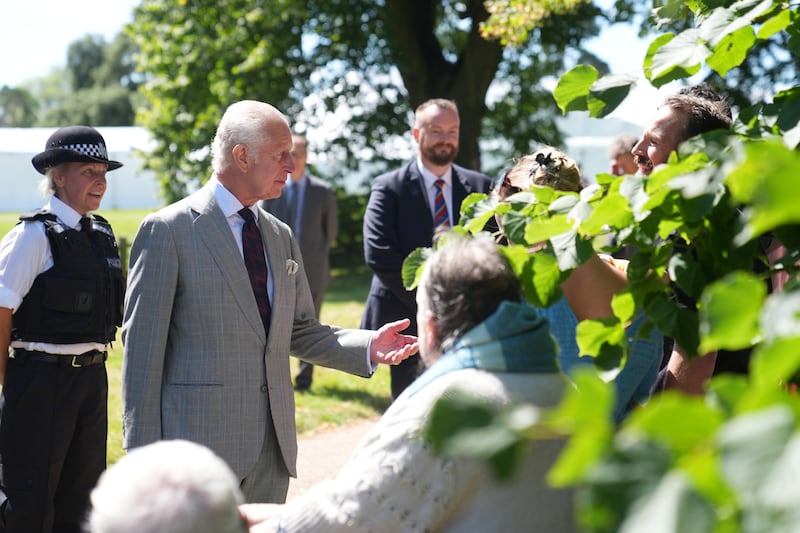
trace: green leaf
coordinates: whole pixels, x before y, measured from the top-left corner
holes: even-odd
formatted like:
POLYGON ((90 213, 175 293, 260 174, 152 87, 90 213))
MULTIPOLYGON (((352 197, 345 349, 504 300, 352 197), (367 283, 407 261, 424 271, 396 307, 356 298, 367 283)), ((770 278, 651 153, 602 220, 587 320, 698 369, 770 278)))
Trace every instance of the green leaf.
POLYGON ((425 439, 436 453, 445 453, 451 444, 455 434, 464 429, 471 428, 480 428, 488 426, 496 416, 496 409, 485 400, 479 398, 460 389, 456 389, 449 394, 442 396, 434 405, 427 422, 424 432, 425 439))
POLYGON ((598 78, 598 72, 594 67, 585 65, 578 65, 563 75, 559 80, 553 92, 557 104, 564 114, 570 111, 579 111, 588 110, 588 96, 592 85, 598 78))
POLYGON ((750 26, 746 26, 733 33, 727 35, 714 47, 713 52, 706 60, 707 64, 723 78, 729 70, 739 66, 743 63, 756 40, 754 29, 750 26))
POLYGON ((795 337, 800 331, 800 291, 795 290, 789 292, 785 292, 771 295, 764 306, 761 313, 761 325, 764 333, 765 339, 769 341, 786 337, 795 337))
POLYGON ((579 349, 581 355, 589 355, 594 357, 603 356, 594 362, 601 370, 611 370, 619 367, 625 353, 625 331, 618 319, 614 316, 599 320, 583 320, 579 322, 576 331, 576 338, 579 349))
POLYGON ((628 95, 632 87, 638 79, 634 76, 628 75, 608 75, 601 78, 592 84, 587 100, 587 106, 591 117, 596 118, 601 118, 606 116, 616 109, 619 105, 628 95))
POLYGON ((417 248, 407 256, 403 263, 401 273, 404 286, 407 290, 411 290, 417 287, 422 274, 425 263, 432 253, 432 248, 417 248))
MULTIPOLYGON (((616 439, 612 450, 587 476, 582 485, 579 515, 580 522, 589 531, 618 532, 623 522, 638 506, 644 495, 651 494, 668 471, 670 466, 670 459, 668 451, 654 443, 640 439, 616 439)), ((650 532, 651 528, 642 530, 650 532)))
POLYGON ((683 394, 669 391, 660 394, 652 399, 645 409, 635 410, 629 417, 624 428, 624 432, 630 432, 636 435, 642 435, 662 445, 675 453, 685 453, 699 446, 706 446, 714 437, 716 431, 724 421, 722 413, 705 402, 703 398, 683 395, 683 394))
POLYGON ((767 480, 777 461, 780 457, 795 429, 794 414, 784 406, 777 406, 757 412, 741 415, 727 422, 719 431, 718 438, 720 453, 720 467, 726 479, 745 501, 749 500, 767 480))
POLYGON ((665 336, 673 337, 680 346, 685 349, 690 357, 696 356, 699 342, 698 321, 697 313, 692 310, 679 307, 662 293, 657 293, 646 303, 645 310, 648 317, 665 336))
POLYGON ((501 216, 501 221, 502 231, 510 243, 527 243, 525 234, 529 219, 526 213, 514 210, 510 211, 504 211, 501 216))
POLYGON ((609 447, 613 433, 612 413, 614 405, 614 385, 603 382, 592 368, 577 368, 571 377, 576 387, 568 387, 565 395, 555 412, 551 413, 550 420, 552 426, 572 435, 560 457, 548 474, 547 481, 557 487, 572 485, 582 480, 609 447))
POLYGON ((628 324, 633 318, 636 309, 635 300, 629 289, 627 289, 616 294, 612 299, 611 305, 615 316, 619 319, 622 324, 628 324))
POLYGON ((560 287, 564 277, 554 256, 546 253, 531 254, 525 268, 523 285, 526 298, 537 306, 544 308, 554 304, 562 295, 560 287))
POLYGON ((488 222, 493 218, 495 210, 498 204, 496 197, 480 193, 471 193, 466 197, 462 203, 460 213, 460 224, 466 229, 473 234, 482 231, 488 222))
POLYGON ((555 198, 548 204, 548 212, 554 215, 557 214, 570 214, 573 210, 580 202, 580 197, 575 193, 562 193, 564 194, 555 198))
MULTIPOLYGON (((543 415, 538 410, 526 409, 525 427, 519 427, 519 416, 509 418, 486 400, 461 389, 456 389, 443 396, 435 403, 423 432, 424 438, 431 446, 435 453, 478 458, 489 462, 497 479, 502 481, 511 478, 518 468, 522 455, 528 446, 528 439, 522 436, 521 429, 530 437, 535 437, 537 432, 536 425, 543 415)), ((543 429, 542 433, 546 433, 545 438, 551 438, 550 433, 543 429)))
POLYGON ((796 88, 792 90, 784 91, 775 96, 774 103, 780 106, 777 114, 776 125, 783 135, 783 142, 789 149, 795 149, 800 143, 800 89, 796 88))
POLYGON ((767 288, 764 282, 749 272, 735 272, 709 285, 704 289, 699 306, 699 322, 701 341, 698 351, 705 353, 722 349, 735 350, 751 346, 758 340, 760 329, 758 323, 760 311, 766 297, 767 288))
POLYGON ((522 283, 526 299, 537 307, 548 307, 557 301, 561 295, 560 287, 562 275, 555 257, 547 253, 530 253, 526 247, 518 246, 508 246, 500 248, 501 252, 507 257, 515 273, 522 283))
MULTIPOLYGON (((727 38, 731 35, 738 32, 744 28, 749 28, 755 19, 773 7, 773 0, 766 0, 759 3, 749 10, 741 10, 737 11, 723 7, 719 7, 714 9, 709 16, 705 18, 699 28, 700 37, 703 41, 708 42, 711 47, 717 47, 719 43, 727 38)), ((739 3, 737 7, 743 7, 744 3, 739 3)))
MULTIPOLYGON (((659 87, 671 81, 691 76, 699 72, 701 65, 710 53, 708 49, 700 39, 699 31, 695 29, 689 29, 682 32, 661 46, 652 56, 649 78, 653 85, 659 87)), ((648 57, 650 57, 650 50, 648 50, 648 57)))
POLYGON ((757 36, 758 40, 764 40, 768 39, 779 32, 785 30, 791 22, 791 11, 788 9, 778 10, 777 14, 766 21, 762 24, 758 31, 757 36))
POLYGON ((560 268, 563 271, 569 271, 584 263, 594 251, 592 241, 583 239, 573 231, 552 236, 550 240, 560 268))
POLYGON ((647 182, 647 176, 626 176, 622 178, 619 191, 621 196, 626 199, 630 207, 634 214, 635 220, 640 221, 649 213, 649 207, 647 207, 651 196, 646 192, 647 182))
POLYGON ((696 491, 683 473, 671 472, 664 476, 653 490, 643 493, 631 508, 619 530, 620 533, 640 533, 644 531, 651 533, 705 533, 712 531, 715 520, 715 513, 709 502, 696 491))
POLYGON ((782 385, 786 386, 794 376, 800 372, 800 335, 796 336, 780 338, 758 346, 753 352, 750 363, 750 376, 755 387, 773 389, 782 385))
POLYGON ((707 281, 702 269, 696 258, 690 253, 675 253, 669 260, 667 269, 671 280, 688 295, 696 298, 700 296, 701 292, 707 281))
POLYGON ((779 226, 800 223, 800 211, 797 207, 796 193, 800 188, 800 173, 796 171, 800 166, 800 154, 787 148, 784 144, 776 140, 764 142, 750 143, 745 144, 745 161, 729 174, 726 181, 736 203, 749 204, 743 211, 743 219, 746 223, 744 231, 736 237, 735 244, 740 245, 779 226))
POLYGON ((534 244, 545 241, 557 235, 562 234, 571 230, 574 224, 564 213, 560 215, 554 215, 550 218, 542 219, 529 220, 525 228, 525 242, 534 244))
POLYGON ((625 197, 619 193, 621 180, 618 179, 616 183, 612 184, 607 194, 594 204, 594 208, 590 215, 579 225, 579 233, 587 235, 597 235, 604 231, 605 227, 618 229, 627 227, 633 223, 633 214, 630 205, 625 197))
POLYGON ((780 452, 757 494, 759 506, 750 515, 748 522, 753 523, 753 515, 757 516, 765 528, 771 531, 790 531, 797 526, 798 517, 797 502, 800 498, 800 485, 797 481, 800 470, 798 466, 800 462, 800 436, 795 431, 788 442, 780 452))

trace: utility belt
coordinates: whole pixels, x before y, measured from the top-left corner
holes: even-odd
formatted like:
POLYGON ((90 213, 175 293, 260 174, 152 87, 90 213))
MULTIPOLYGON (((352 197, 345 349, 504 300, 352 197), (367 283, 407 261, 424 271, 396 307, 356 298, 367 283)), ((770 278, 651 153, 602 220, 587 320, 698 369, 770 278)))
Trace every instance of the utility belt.
POLYGON ((56 354, 15 348, 13 352, 12 358, 22 364, 24 364, 28 361, 56 364, 60 366, 67 366, 75 368, 79 368, 99 364, 103 364, 107 358, 107 352, 98 350, 91 350, 80 355, 56 354))

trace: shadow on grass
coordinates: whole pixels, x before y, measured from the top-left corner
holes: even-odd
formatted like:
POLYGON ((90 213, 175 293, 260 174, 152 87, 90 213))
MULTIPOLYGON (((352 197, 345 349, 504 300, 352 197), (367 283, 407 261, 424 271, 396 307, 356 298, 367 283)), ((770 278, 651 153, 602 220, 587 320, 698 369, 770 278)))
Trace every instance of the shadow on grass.
POLYGON ((330 303, 358 301, 359 302, 364 302, 369 292, 371 278, 372 272, 364 265, 350 267, 333 269, 331 283, 325 292, 325 297, 324 301, 330 303))
POLYGON ((320 384, 319 386, 315 385, 312 394, 316 396, 323 396, 327 398, 334 399, 344 402, 354 402, 364 406, 372 410, 378 415, 382 415, 391 403, 391 399, 384 395, 379 395, 373 394, 366 390, 325 384, 320 384))

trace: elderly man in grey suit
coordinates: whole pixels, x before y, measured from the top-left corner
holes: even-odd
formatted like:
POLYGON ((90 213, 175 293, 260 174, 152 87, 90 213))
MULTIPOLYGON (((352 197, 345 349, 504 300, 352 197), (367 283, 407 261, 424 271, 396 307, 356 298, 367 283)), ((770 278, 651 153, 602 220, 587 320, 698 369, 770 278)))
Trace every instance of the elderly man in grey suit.
POLYGON ((208 183, 194 194, 144 218, 132 246, 123 330, 123 402, 124 448, 130 449, 163 439, 184 439, 206 445, 225 460, 239 478, 246 501, 285 502, 290 476, 296 476, 297 451, 294 402, 289 365, 289 351, 317 364, 368 377, 378 363, 395 364, 417 351, 416 337, 399 334, 410 322, 406 319, 382 326, 378 331, 341 329, 320 324, 316 318, 300 250, 288 226, 256 206, 258 201, 278 196, 293 168, 291 132, 286 118, 271 105, 251 100, 232 104, 223 115, 212 144, 212 175, 208 183))
MULTIPOLYGON (((296 168, 280 197, 262 202, 262 207, 290 226, 300 246, 317 318, 319 318, 325 290, 330 282, 330 268, 329 253, 338 232, 338 212, 336 195, 331 185, 321 179, 306 172, 307 164, 307 140, 301 135, 294 134, 293 139, 293 147, 292 154, 296 168)), ((298 373, 295 377, 295 388, 300 391, 310 390, 313 378, 313 364, 300 360, 298 373)))

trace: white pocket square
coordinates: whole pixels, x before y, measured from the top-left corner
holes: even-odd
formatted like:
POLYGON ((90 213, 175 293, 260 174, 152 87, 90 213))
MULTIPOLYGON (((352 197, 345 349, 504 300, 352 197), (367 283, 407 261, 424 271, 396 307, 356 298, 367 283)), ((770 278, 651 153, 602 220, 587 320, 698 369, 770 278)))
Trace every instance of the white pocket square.
POLYGON ((293 260, 289 259, 286 262, 286 270, 288 275, 295 275, 299 269, 299 267, 298 263, 293 260))

